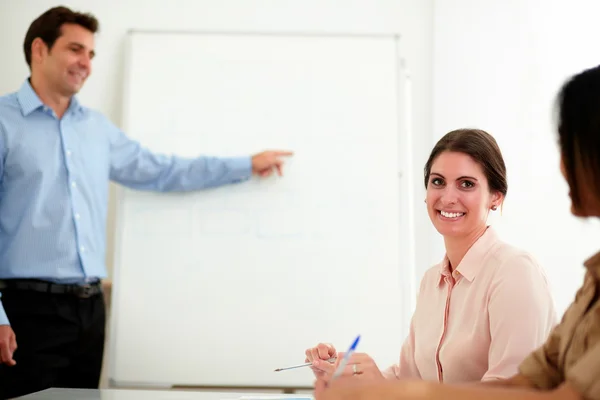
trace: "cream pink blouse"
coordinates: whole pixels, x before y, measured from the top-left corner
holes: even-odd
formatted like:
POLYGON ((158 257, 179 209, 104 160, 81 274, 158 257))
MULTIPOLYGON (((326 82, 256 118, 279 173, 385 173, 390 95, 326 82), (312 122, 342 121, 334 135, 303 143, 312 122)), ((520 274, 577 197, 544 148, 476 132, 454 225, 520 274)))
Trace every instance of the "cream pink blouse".
POLYGON ((484 235, 472 246, 454 272, 450 272, 447 258, 427 271, 422 279, 415 311, 411 321, 409 335, 402 347, 399 363, 383 371, 385 377, 398 379, 413 378, 451 383, 489 380, 509 377, 517 373, 517 368, 527 355, 544 343, 557 321, 554 305, 544 272, 531 255, 501 241, 494 230, 489 227, 484 235))

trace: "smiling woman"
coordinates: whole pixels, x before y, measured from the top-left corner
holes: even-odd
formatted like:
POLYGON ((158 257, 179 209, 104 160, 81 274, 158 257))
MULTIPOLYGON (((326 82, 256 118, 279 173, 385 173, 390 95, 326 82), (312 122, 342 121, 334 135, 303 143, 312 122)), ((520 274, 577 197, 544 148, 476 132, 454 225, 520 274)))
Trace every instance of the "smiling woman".
MULTIPOLYGON (((420 379, 432 381, 459 383, 477 381, 490 381, 513 376, 525 356, 541 345, 557 322, 555 310, 544 272, 530 254, 502 241, 487 223, 489 212, 501 206, 507 193, 506 167, 500 149, 492 136, 481 130, 462 129, 448 133, 436 144, 425 166, 425 177, 427 211, 434 226, 444 239, 446 251, 444 259, 426 272, 421 282, 416 308, 411 323, 409 336, 402 347, 399 362, 383 372, 367 354, 354 353, 344 374, 356 379, 420 379)), ((306 351, 307 361, 313 362, 313 369, 318 380, 329 380, 339 361, 333 364, 324 361, 337 354, 333 345, 323 343, 306 351)))
POLYGON ((506 167, 500 150, 494 138, 485 131, 479 130, 464 129, 451 132, 440 139, 432 151, 425 167, 425 186, 427 190, 426 202, 429 216, 436 229, 444 236, 447 251, 451 250, 448 255, 451 269, 457 266, 469 247, 487 230, 487 220, 490 210, 496 210, 502 203, 507 193, 506 167))

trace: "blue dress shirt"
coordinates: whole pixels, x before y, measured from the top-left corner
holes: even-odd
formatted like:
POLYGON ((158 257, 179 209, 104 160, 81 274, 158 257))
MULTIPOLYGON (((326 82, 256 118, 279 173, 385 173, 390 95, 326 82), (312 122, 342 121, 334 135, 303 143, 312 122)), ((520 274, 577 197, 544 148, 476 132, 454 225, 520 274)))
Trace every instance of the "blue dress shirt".
MULTIPOLYGON (((77 283, 106 277, 105 248, 107 206, 110 180, 134 189, 167 192, 196 190, 244 181, 251 176, 251 157, 221 158, 208 157, 186 158, 152 153, 128 137, 100 113, 82 106, 74 96, 67 111, 61 119, 40 100, 27 79, 18 92, 0 96, 0 279, 33 278, 65 283, 77 283)), ((0 325, 9 323, 0 300, 0 325)))

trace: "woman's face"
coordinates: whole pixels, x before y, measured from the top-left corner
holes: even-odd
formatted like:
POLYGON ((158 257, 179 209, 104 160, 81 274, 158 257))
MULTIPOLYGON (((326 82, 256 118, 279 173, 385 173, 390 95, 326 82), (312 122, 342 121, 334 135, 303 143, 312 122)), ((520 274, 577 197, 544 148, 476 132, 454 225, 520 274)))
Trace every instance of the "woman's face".
POLYGON ((475 231, 485 229, 489 212, 492 206, 500 207, 503 196, 499 193, 490 193, 488 181, 480 165, 469 156, 465 154, 456 152, 443 152, 433 161, 428 182, 426 202, 429 216, 437 231, 444 236, 460 237, 471 235, 475 231))

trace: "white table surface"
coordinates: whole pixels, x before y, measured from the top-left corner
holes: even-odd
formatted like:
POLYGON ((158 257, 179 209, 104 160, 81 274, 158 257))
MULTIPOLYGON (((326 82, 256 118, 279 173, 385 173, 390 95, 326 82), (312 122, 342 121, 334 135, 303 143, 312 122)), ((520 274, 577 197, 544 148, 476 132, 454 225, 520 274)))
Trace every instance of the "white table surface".
POLYGON ((25 400, 237 400, 242 397, 246 397, 254 399, 271 399, 275 400, 284 399, 301 399, 305 400, 312 399, 310 394, 247 393, 239 392, 184 391, 176 390, 169 391, 155 390, 102 389, 65 389, 53 388, 18 398, 25 400))

